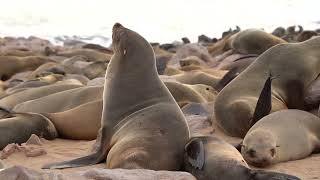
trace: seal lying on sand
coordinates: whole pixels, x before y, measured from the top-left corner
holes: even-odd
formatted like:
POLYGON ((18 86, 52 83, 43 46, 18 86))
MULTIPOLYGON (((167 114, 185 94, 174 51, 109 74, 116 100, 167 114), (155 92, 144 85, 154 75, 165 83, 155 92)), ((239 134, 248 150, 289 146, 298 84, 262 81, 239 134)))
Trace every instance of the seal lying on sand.
POLYGON ((29 113, 31 114, 16 114, 15 117, 12 117, 0 120, 0 150, 1 150, 6 146, 11 143, 18 143, 20 144, 25 142, 29 139, 32 134, 35 134, 46 139, 50 140, 56 138, 58 135, 54 126, 51 121, 44 117, 44 116, 37 114, 33 114, 29 113))
POLYGON ((5 80, 9 79, 12 75, 16 74, 16 73, 35 69, 39 66, 47 62, 51 62, 54 60, 50 60, 48 57, 36 56, 20 57, 10 56, 0 56, 0 65, 1 63, 0 70, 0 78, 1 80, 5 80))
MULTIPOLYGON (((99 86, 85 86, 83 87, 75 88, 67 90, 61 92, 53 93, 49 95, 32 100, 26 101, 17 105, 13 109, 13 111, 18 112, 23 112, 46 113, 52 113, 65 111, 74 108, 78 106, 92 101, 101 100, 103 92, 103 87, 99 86)), ((98 115, 101 116, 101 113, 98 115)))
POLYGON ((106 75, 105 88, 103 96, 103 110, 101 122, 101 135, 98 142, 98 147, 94 153, 74 160, 46 165, 42 168, 60 168, 75 167, 95 164, 107 159, 106 164, 107 168, 141 168, 157 170, 179 170, 183 160, 183 156, 184 146, 189 138, 189 129, 182 113, 174 99, 159 77, 156 69, 154 53, 151 46, 145 39, 135 32, 125 28, 117 22, 113 28, 113 48, 115 53, 109 64, 106 75))
POLYGON ((251 164, 259 167, 263 167, 280 162, 301 159, 306 157, 315 152, 320 152, 320 118, 310 113, 299 110, 283 110, 281 111, 275 112, 263 118, 250 129, 244 139, 242 144, 241 153, 246 161, 251 164))
MULTIPOLYGON (((66 90, 75 88, 82 87, 81 85, 71 84, 66 84, 60 83, 62 84, 55 84, 37 88, 34 88, 19 92, 12 94, 1 99, 0 100, 0 107, 10 110, 16 106, 16 105, 21 103, 27 101, 35 99, 46 96, 50 94, 66 90)), ((0 118, 2 117, 1 108, 0 110, 0 118)))
POLYGON ((316 79, 320 72, 320 37, 299 43, 293 43, 281 44, 274 47, 265 52, 244 71, 220 91, 216 98, 214 108, 216 121, 223 130, 231 136, 244 137, 247 132, 250 128, 259 118, 253 116, 258 113, 260 118, 268 114, 270 108, 272 112, 279 110, 288 108, 293 109, 304 109, 303 99, 305 91, 312 81, 316 79), (272 93, 271 90, 271 82, 269 78, 270 73, 277 78, 272 81, 272 93), (271 103, 265 103, 270 100, 268 91, 261 92, 268 89, 271 94, 271 103), (258 99, 260 99, 261 108, 257 108, 258 99), (267 107, 265 104, 273 105, 267 107))
POLYGON ((249 167, 235 147, 217 138, 208 136, 201 137, 192 137, 185 147, 185 152, 184 165, 185 170, 191 173, 199 180, 266 180, 280 180, 298 180, 299 178, 289 175, 281 173, 259 170, 250 169, 249 167))

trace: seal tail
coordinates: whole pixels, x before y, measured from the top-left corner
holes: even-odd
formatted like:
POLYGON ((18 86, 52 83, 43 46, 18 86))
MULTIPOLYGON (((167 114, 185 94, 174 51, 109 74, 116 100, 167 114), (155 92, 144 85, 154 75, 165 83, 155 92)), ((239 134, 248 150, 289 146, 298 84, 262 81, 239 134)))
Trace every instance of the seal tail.
POLYGON ((233 68, 225 74, 222 78, 218 83, 215 88, 219 93, 229 82, 230 82, 237 76, 240 74, 237 72, 238 68, 236 67, 235 67, 233 68))
POLYGON ((283 173, 269 171, 261 170, 251 170, 251 178, 249 179, 258 180, 301 180, 300 178, 295 176, 283 173))
POLYGON ((269 76, 265 82, 264 86, 259 96, 254 113, 250 126, 252 126, 259 120, 270 113, 272 107, 271 90, 272 81, 275 77, 272 76, 270 72, 269 76))

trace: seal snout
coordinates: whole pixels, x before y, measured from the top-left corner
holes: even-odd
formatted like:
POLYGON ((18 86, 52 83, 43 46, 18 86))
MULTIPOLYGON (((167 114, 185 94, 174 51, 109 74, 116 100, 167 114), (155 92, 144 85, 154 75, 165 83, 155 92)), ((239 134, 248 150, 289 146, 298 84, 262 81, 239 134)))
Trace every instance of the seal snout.
POLYGON ((117 23, 114 24, 113 29, 114 30, 115 30, 119 28, 124 28, 121 24, 117 22, 117 23))

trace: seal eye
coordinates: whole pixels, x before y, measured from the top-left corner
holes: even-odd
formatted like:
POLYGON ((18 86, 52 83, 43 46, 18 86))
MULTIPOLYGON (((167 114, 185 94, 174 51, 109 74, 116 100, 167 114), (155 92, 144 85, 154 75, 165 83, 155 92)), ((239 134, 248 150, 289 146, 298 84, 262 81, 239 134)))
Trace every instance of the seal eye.
POLYGON ((256 151, 252 149, 251 149, 247 151, 248 155, 253 158, 257 157, 256 156, 256 151))
POLYGON ((206 90, 209 90, 209 88, 206 88, 206 90))
POLYGON ((272 158, 273 157, 275 156, 275 149, 273 148, 271 149, 270 150, 272 158))

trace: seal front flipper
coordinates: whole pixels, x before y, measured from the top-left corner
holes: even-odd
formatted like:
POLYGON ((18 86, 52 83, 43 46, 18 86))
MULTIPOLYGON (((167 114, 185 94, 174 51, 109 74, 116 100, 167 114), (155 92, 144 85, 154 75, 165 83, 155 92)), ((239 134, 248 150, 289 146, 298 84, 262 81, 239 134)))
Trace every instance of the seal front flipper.
POLYGON ((215 88, 219 93, 229 82, 230 82, 237 76, 239 75, 239 72, 237 71, 238 69, 239 68, 235 67, 233 68, 225 74, 222 78, 218 83, 215 88))
POLYGON ((256 106, 253 117, 250 123, 250 126, 252 126, 259 120, 270 113, 272 107, 271 92, 271 85, 272 81, 275 77, 272 76, 271 73, 270 73, 269 77, 268 77, 260 94, 256 106))
POLYGON ((198 138, 194 138, 190 141, 189 141, 185 147, 185 150, 188 161, 190 165, 197 169, 202 169, 204 165, 205 158, 204 147, 202 140, 198 138))
POLYGON ((250 175, 250 179, 255 180, 301 180, 301 179, 295 176, 282 173, 275 172, 262 170, 251 170, 250 175))

